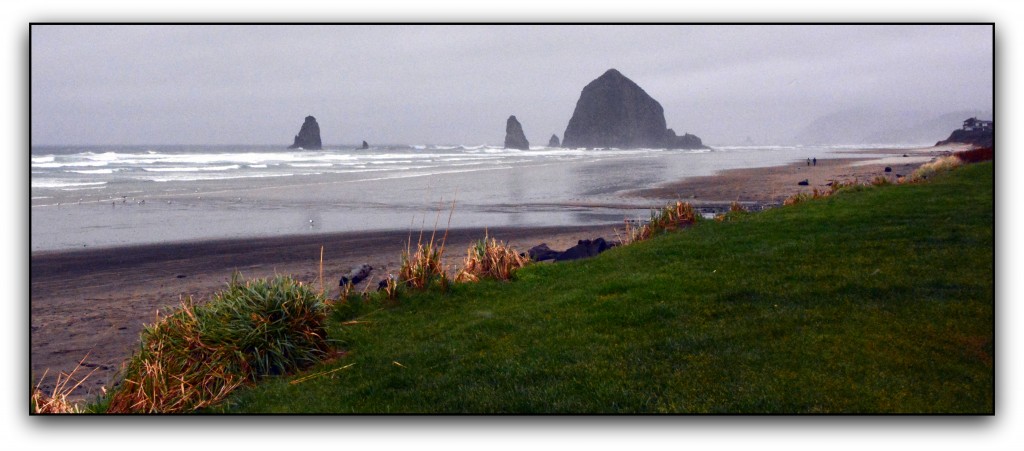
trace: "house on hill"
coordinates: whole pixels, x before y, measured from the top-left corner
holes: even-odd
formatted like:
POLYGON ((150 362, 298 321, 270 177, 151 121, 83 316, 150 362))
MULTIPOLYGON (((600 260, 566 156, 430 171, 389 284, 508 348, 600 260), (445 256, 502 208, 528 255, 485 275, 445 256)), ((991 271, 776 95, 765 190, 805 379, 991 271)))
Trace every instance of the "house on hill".
POLYGON ((963 131, 992 131, 994 128, 994 121, 983 121, 973 117, 968 119, 963 122, 963 131))

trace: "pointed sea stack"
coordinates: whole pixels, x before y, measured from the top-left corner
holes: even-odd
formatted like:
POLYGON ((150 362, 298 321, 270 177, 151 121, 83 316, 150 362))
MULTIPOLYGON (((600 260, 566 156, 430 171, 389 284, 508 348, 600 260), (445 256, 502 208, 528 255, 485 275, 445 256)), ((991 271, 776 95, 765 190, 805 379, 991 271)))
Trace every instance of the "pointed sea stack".
POLYGON ((586 147, 643 148, 705 148, 697 137, 689 134, 679 137, 667 127, 662 106, 635 83, 614 69, 610 69, 584 87, 568 125, 563 135, 562 146, 572 148, 586 147))
POLYGON ((363 141, 362 142, 361 149, 364 150, 370 149, 368 144, 365 140, 363 141))
POLYGON ((307 150, 321 150, 322 146, 319 127, 316 119, 312 116, 307 116, 300 129, 299 134, 294 137, 294 142, 288 149, 301 148, 307 150))
POLYGON ((561 147, 559 139, 557 135, 553 134, 550 139, 548 145, 548 147, 561 147))
POLYGON ((513 114, 508 118, 506 126, 506 134, 504 142, 504 148, 511 149, 529 150, 529 143, 525 136, 521 125, 513 114))

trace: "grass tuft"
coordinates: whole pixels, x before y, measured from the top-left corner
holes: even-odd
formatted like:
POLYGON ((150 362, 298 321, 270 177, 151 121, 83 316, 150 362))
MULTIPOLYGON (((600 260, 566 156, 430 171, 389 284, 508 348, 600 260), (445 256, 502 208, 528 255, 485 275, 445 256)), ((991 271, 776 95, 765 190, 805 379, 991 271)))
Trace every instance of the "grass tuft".
POLYGON ((910 182, 920 182, 936 175, 940 173, 947 172, 963 165, 963 160, 953 155, 941 157, 934 161, 922 165, 913 172, 910 177, 910 182))
POLYGON ((241 283, 236 273, 226 291, 217 294, 208 304, 196 305, 190 297, 182 301, 180 308, 156 323, 145 327, 141 335, 141 347, 122 369, 121 381, 112 394, 107 411, 111 413, 172 413, 192 411, 215 404, 244 384, 255 382, 264 376, 288 373, 305 368, 321 360, 329 349, 324 326, 327 308, 321 295, 286 276, 241 283))
POLYGON ((456 282, 468 282, 477 281, 483 278, 488 278, 505 281, 510 280, 516 271, 529 263, 529 258, 521 255, 512 247, 506 243, 500 242, 493 238, 490 239, 486 236, 468 248, 463 267, 457 274, 455 278, 456 282))
POLYGON ((666 206, 660 210, 652 211, 649 221, 643 224, 635 225, 633 221, 627 220, 625 223, 624 236, 620 236, 620 241, 625 245, 646 240, 654 236, 696 224, 700 220, 700 216, 691 204, 678 201, 673 205, 666 206))
POLYGON ((408 249, 403 252, 401 266, 399 270, 399 278, 407 287, 418 289, 426 289, 433 282, 441 279, 446 274, 441 261, 445 248, 443 242, 439 245, 432 240, 427 243, 418 243, 415 253, 411 253, 408 249))

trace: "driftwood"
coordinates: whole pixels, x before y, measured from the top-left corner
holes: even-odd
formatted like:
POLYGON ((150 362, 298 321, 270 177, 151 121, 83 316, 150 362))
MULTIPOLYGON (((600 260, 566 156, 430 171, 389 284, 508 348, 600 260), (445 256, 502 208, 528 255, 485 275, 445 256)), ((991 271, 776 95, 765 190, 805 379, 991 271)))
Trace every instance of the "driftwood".
POLYGON ((373 268, 367 264, 363 264, 352 268, 352 269, 349 273, 341 277, 339 282, 339 286, 344 286, 350 283, 354 285, 366 279, 370 274, 373 268))

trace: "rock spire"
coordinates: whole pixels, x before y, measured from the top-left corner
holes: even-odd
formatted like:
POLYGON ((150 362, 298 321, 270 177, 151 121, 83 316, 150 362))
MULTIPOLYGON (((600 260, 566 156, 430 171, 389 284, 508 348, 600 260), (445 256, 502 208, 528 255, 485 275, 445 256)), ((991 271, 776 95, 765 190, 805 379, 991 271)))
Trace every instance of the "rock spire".
POLYGON ((529 150, 529 143, 525 136, 521 125, 513 114, 508 119, 506 125, 506 133, 504 143, 504 147, 507 149, 512 149, 529 150))
POLYGON ((307 150, 320 150, 322 147, 319 126, 314 116, 307 116, 298 133, 294 138, 294 142, 288 149, 301 148, 307 150))

